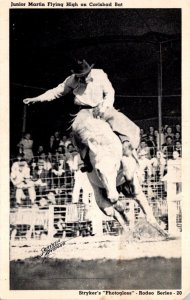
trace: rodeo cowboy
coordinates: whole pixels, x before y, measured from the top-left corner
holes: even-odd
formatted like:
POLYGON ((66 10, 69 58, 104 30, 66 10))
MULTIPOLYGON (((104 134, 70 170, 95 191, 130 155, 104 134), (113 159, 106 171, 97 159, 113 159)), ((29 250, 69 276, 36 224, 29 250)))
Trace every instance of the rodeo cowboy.
MULTIPOLYGON (((72 74, 56 87, 47 91, 39 96, 31 98, 27 98, 22 101, 26 104, 47 101, 51 101, 61 97, 69 93, 74 93, 74 103, 81 109, 89 108, 93 110, 93 116, 96 118, 100 118, 108 122, 112 129, 119 137, 121 141, 123 149, 123 155, 122 162, 124 175, 126 176, 127 180, 131 180, 136 169, 136 153, 135 149, 138 147, 140 139, 140 132, 139 127, 134 124, 130 119, 113 107, 115 92, 110 81, 109 80, 107 74, 101 69, 95 69, 94 64, 90 65, 83 59, 76 62, 71 72, 72 74)), ((84 160, 85 166, 82 171, 90 171, 90 167, 88 163, 88 159, 84 160)))

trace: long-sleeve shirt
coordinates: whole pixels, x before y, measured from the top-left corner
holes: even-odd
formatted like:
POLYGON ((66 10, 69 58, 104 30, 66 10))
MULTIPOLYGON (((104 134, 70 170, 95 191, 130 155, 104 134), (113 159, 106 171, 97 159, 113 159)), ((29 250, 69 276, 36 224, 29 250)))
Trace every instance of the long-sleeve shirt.
POLYGON ((11 175, 11 180, 13 184, 17 187, 18 187, 26 181, 28 181, 30 178, 30 170, 28 166, 24 166, 20 168, 12 168, 11 175))
POLYGON ((115 93, 111 83, 108 78, 106 73, 100 69, 92 69, 84 81, 79 78, 77 78, 74 74, 66 78, 65 81, 54 88, 49 90, 40 96, 36 97, 39 101, 51 101, 55 99, 59 98, 71 92, 73 93, 75 97, 74 101, 76 105, 88 105, 92 107, 96 106, 102 102, 104 102, 107 106, 112 107, 114 102, 114 97, 115 93))

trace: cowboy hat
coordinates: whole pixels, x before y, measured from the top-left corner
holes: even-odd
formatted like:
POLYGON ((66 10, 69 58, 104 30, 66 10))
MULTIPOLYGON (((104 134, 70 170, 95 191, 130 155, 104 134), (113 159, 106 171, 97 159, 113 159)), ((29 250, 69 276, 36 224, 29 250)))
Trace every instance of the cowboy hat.
POLYGON ((77 60, 71 71, 71 72, 77 76, 81 76, 81 77, 86 75, 90 72, 94 65, 93 63, 91 66, 87 63, 87 61, 83 59, 84 60, 77 60))

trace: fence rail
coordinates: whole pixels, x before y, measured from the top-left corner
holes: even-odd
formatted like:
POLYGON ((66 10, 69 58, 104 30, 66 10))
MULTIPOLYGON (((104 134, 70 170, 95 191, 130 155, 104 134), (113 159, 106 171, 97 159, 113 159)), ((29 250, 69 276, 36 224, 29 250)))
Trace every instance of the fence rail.
MULTIPOLYGON (((25 183, 22 185, 10 183, 10 236, 11 240, 20 240, 24 239, 31 240, 51 238, 65 236, 80 235, 84 236, 93 234, 95 228, 105 234, 119 234, 121 231, 121 227, 115 220, 99 214, 99 209, 94 206, 95 199, 86 174, 80 172, 80 170, 74 172, 62 165, 60 169, 52 165, 48 171, 40 168, 33 173, 30 166, 30 177, 25 179, 25 183), (57 172, 52 172, 53 168, 57 172)), ((181 200, 181 186, 180 177, 175 172, 175 178, 172 177, 171 167, 169 163, 162 175, 159 166, 150 174, 145 168, 142 183, 142 187, 153 210, 154 214, 158 221, 164 221, 167 229, 171 232, 180 233, 182 229, 181 200)), ((122 195, 119 197, 125 202, 129 217, 129 221, 128 226, 133 226, 143 215, 141 210, 134 200, 126 198, 122 195)), ((11 167, 11 172, 16 172, 17 165, 13 163, 11 167)), ((173 163, 173 169, 180 169, 179 163, 173 163)), ((27 163, 24 167, 28 168, 27 163)))

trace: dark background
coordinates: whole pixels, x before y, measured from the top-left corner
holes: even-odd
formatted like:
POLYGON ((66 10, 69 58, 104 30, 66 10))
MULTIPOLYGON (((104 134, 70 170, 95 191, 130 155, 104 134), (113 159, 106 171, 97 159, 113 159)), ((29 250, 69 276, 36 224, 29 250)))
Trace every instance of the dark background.
MULTIPOLYGON (((85 58, 90 64, 95 63, 95 68, 102 68, 108 75, 116 92, 115 107, 119 109, 141 126, 148 126, 147 118, 157 127, 158 107, 158 72, 160 43, 162 43, 163 89, 163 122, 174 123, 180 121, 181 110, 181 9, 175 9, 37 9, 10 9, 10 137, 11 152, 16 151, 16 145, 21 138, 24 106, 22 99, 36 96, 57 85, 70 75, 72 64, 74 58, 85 58)), ((75 112, 72 94, 60 99, 50 102, 39 103, 27 107, 26 131, 31 132, 36 145, 45 142, 56 129, 65 132, 69 126, 70 114, 75 112)))

